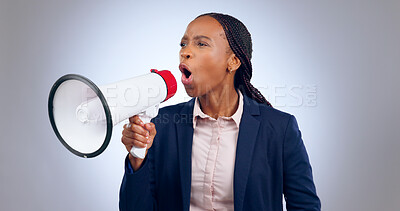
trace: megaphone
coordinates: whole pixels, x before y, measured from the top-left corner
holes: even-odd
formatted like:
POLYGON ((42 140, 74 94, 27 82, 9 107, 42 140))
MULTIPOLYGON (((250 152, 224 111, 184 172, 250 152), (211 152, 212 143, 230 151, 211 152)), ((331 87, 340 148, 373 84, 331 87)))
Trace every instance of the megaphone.
MULTIPOLYGON (((81 157, 88 158, 94 157, 100 154, 105 150, 109 143, 111 138, 113 126, 135 115, 139 115, 143 122, 147 123, 158 114, 159 104, 170 98, 176 93, 177 87, 177 83, 170 71, 166 70, 159 71, 153 68, 150 73, 98 87, 95 83, 81 75, 72 74, 64 75, 55 82, 50 91, 48 102, 48 112, 50 121, 53 129, 60 142, 70 151, 76 155, 81 157)), ((131 153, 134 157, 144 158, 146 149, 133 147, 131 153)))

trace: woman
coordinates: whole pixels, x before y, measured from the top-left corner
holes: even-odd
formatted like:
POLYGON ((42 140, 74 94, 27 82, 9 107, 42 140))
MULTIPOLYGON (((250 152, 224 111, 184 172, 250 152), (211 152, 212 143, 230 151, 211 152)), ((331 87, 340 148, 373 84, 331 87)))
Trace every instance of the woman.
POLYGON ((182 73, 182 82, 188 95, 194 98, 188 102, 163 108, 151 123, 145 124, 136 116, 130 118, 131 127, 124 127, 122 141, 129 153, 132 146, 143 147, 147 146, 147 154, 144 160, 128 155, 125 162, 125 172, 120 191, 120 210, 283 210, 282 193, 285 197, 287 210, 320 210, 320 202, 315 190, 308 158, 295 117, 289 114, 274 109, 261 93, 250 84, 252 73, 251 57, 252 51, 251 37, 244 24, 232 16, 216 13, 207 13, 199 16, 189 24, 181 41, 180 60, 179 68, 182 73))

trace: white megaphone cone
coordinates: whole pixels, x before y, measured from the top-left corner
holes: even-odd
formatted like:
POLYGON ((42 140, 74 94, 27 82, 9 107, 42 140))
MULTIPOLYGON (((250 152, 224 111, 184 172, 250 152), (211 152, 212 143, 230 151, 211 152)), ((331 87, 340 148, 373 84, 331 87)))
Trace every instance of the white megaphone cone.
MULTIPOLYGON (((173 96, 176 92, 177 84, 173 75, 168 70, 158 71, 152 68, 151 73, 110 84, 105 85, 98 87, 91 81, 83 76, 72 74, 66 75, 57 80, 50 91, 48 106, 49 118, 54 131, 61 142, 66 148, 76 155, 87 158, 96 156, 103 152, 108 145, 111 138, 112 130, 113 126, 130 117, 135 115, 139 115, 143 122, 147 123, 158 114, 159 104, 173 96)), ((146 149, 133 147, 131 153, 134 157, 144 158, 146 149)))

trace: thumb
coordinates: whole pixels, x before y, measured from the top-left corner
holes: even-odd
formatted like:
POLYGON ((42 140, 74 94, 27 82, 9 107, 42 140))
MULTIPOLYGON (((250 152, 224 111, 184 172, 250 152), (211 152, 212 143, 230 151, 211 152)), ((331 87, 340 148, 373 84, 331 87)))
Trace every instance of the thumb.
POLYGON ((143 128, 144 124, 143 121, 140 119, 138 115, 135 115, 131 117, 130 116, 129 121, 132 125, 133 124, 141 125, 143 128))
POLYGON ((149 131, 149 135, 151 138, 155 138, 154 137, 156 134, 155 124, 151 122, 147 124, 145 124, 145 128, 149 131))

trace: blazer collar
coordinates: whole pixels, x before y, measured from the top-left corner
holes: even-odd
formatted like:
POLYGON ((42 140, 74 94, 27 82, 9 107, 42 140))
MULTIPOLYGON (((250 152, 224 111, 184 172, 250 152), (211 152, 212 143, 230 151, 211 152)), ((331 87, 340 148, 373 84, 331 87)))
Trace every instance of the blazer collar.
MULTIPOLYGON (((235 210, 242 210, 246 186, 253 152, 260 123, 260 122, 254 117, 260 115, 258 103, 244 95, 243 96, 243 112, 240 125, 237 144, 234 177, 234 204, 235 210)), ((191 172, 192 170, 191 166, 192 160, 191 160, 193 137, 193 110, 195 101, 195 97, 185 104, 181 110, 179 119, 175 119, 177 138, 181 185, 183 206, 183 210, 189 210, 190 204, 191 180, 191 172)))

